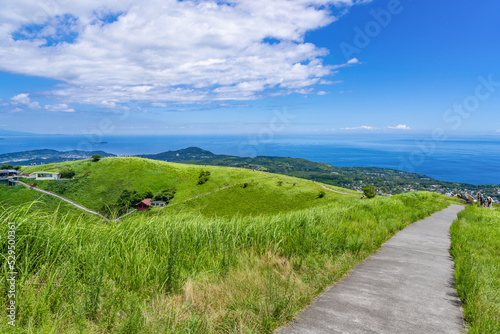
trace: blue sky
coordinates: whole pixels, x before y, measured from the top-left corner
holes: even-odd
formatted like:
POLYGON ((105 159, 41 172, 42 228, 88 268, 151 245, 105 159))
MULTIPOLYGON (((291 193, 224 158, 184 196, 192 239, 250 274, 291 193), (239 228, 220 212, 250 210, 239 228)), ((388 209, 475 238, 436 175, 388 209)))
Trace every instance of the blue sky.
POLYGON ((107 134, 231 134, 256 133, 270 127, 283 134, 315 134, 368 132, 401 134, 428 133, 439 127, 450 134, 470 134, 500 135, 500 2, 491 0, 474 3, 467 1, 434 1, 275 0, 204 1, 146 0, 139 8, 135 0, 77 1, 42 8, 37 1, 25 0, 13 6, 0 5, 0 18, 4 23, 0 30, 0 129, 47 133, 81 134, 101 128, 107 134))

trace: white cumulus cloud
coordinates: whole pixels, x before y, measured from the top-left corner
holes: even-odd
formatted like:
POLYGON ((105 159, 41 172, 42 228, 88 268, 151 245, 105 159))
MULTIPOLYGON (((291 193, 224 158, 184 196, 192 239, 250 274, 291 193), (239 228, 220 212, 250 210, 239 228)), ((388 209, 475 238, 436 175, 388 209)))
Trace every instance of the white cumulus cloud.
POLYGON ((45 110, 57 112, 74 112, 76 111, 72 108, 71 108, 66 104, 62 103, 62 104, 49 105, 45 105, 44 108, 45 110))
POLYGON ((114 108, 123 103, 163 103, 167 102, 188 103, 228 100, 246 100, 259 98, 271 94, 285 94, 305 92, 316 84, 328 82, 338 68, 360 63, 355 57, 344 64, 325 65, 323 59, 330 51, 303 41, 307 32, 329 25, 350 7, 365 0, 229 0, 216 2, 209 0, 186 1, 168 0, 92 0, 54 1, 52 6, 38 0, 19 0, 0 7, 0 70, 61 80, 65 84, 45 94, 66 103, 76 102, 114 108), (32 29, 33 24, 38 24, 39 29, 32 29))
POLYGON ((369 126, 361 126, 359 127, 351 127, 341 128, 341 130, 376 130, 377 128, 369 126))
POLYGON ((19 107, 28 107, 29 109, 38 110, 45 109, 43 110, 58 112, 75 112, 75 110, 64 103, 51 105, 44 105, 43 107, 36 101, 32 102, 27 93, 22 93, 24 94, 19 94, 11 98, 11 105, 16 106, 14 110, 16 112, 20 112, 25 110, 19 107))
POLYGON ((401 124, 400 124, 396 126, 388 126, 389 129, 406 130, 411 130, 411 128, 409 126, 401 124))
POLYGON ((29 99, 29 94, 23 93, 24 94, 19 94, 11 98, 11 102, 13 105, 24 106, 25 106, 31 109, 39 109, 41 108, 38 102, 31 102, 30 97, 29 99))

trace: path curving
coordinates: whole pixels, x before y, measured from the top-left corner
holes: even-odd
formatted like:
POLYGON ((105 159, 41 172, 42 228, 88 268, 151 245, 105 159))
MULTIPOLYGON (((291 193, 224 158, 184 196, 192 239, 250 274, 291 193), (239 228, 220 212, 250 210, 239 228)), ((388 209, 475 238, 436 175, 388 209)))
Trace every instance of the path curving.
POLYGON ((357 266, 342 280, 329 288, 321 295, 288 326, 278 329, 277 333, 288 334, 377 333, 412 334, 444 333, 457 334, 464 332, 464 325, 460 301, 454 287, 454 263, 449 253, 450 243, 450 226, 464 207, 457 205, 453 205, 407 227, 383 245, 379 251, 357 266))
POLYGON ((322 184, 315 182, 314 183, 320 186, 324 189, 330 191, 340 194, 347 195, 353 195, 355 194, 351 194, 347 193, 332 189, 322 184))
POLYGON ((31 187, 25 183, 21 181, 19 181, 19 183, 26 187, 43 193, 57 198, 70 204, 80 209, 92 214, 97 215, 103 219, 107 220, 105 221, 111 221, 97 212, 96 212, 84 207, 72 201, 54 193, 38 188, 34 187, 31 187))

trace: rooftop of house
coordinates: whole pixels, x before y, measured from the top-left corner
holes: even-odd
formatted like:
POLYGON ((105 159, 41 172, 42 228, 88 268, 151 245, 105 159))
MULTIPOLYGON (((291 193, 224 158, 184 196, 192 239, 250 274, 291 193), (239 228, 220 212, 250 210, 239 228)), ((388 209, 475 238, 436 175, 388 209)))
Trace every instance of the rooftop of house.
POLYGON ((0 174, 9 173, 14 173, 19 174, 19 171, 15 170, 0 170, 0 174))
POLYGON ((40 174, 49 174, 53 175, 58 174, 60 173, 54 172, 34 172, 29 175, 40 174))
POLYGON ((147 198, 145 199, 138 203, 138 204, 142 203, 147 205, 150 206, 151 206, 151 198, 147 198))

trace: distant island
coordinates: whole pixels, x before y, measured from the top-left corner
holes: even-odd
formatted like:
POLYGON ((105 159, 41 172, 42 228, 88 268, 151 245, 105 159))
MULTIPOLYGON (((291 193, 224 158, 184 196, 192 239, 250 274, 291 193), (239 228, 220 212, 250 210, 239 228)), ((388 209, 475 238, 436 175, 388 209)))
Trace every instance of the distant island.
MULTIPOLYGON (((292 176, 316 181, 336 186, 360 191, 364 186, 374 185, 379 195, 392 195, 414 191, 431 191, 451 196, 466 193, 474 196, 476 192, 481 191, 490 195, 498 202, 500 202, 500 185, 476 185, 443 181, 438 180, 425 175, 386 168, 366 167, 338 167, 322 162, 314 162, 299 158, 265 156, 249 157, 242 157, 226 155, 218 155, 206 150, 196 147, 191 147, 184 149, 155 154, 137 155, 137 157, 179 163, 235 167, 251 169, 292 176)), ((103 157, 114 157, 118 155, 102 151, 61 151, 45 149, 4 154, 0 155, 0 164, 24 165, 53 163, 74 160, 88 159, 93 155, 99 155, 103 157)))

